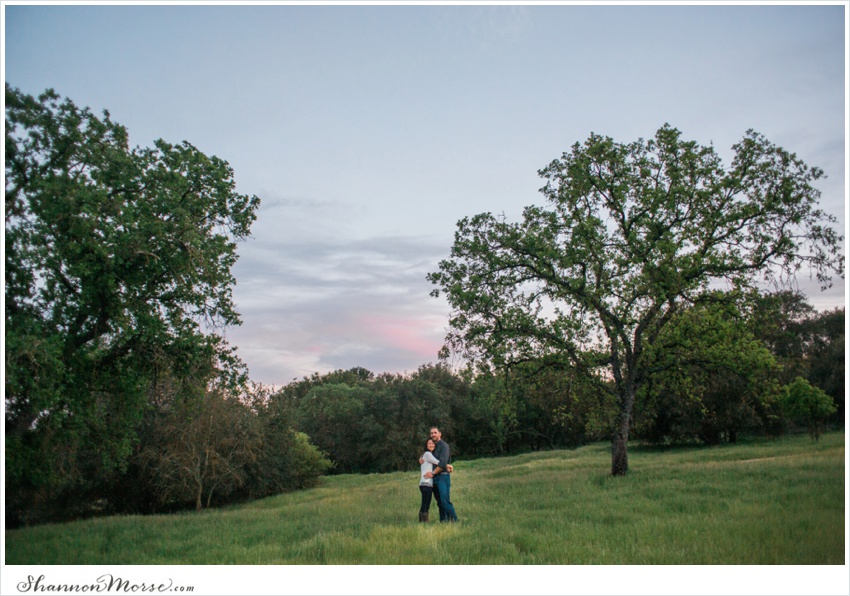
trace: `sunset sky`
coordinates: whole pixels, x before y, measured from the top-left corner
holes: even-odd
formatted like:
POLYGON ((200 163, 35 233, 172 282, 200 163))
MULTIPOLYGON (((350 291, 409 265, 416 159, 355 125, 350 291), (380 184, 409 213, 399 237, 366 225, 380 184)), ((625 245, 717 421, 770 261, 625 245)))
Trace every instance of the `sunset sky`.
MULTIPOLYGON (((239 246, 235 298, 244 324, 226 333, 258 382, 280 385, 313 373, 362 366, 376 372, 410 372, 438 358, 450 312, 444 300, 431 298, 426 275, 448 256, 457 220, 486 210, 517 219, 525 205, 543 202, 537 171, 594 131, 624 142, 650 137, 668 121, 689 139, 713 144, 729 163, 730 148, 750 127, 827 172, 821 202, 845 226, 845 31, 843 6, 514 5, 324 6, 94 5, 30 6, 5 4, 5 81, 34 95, 49 87, 98 112, 104 108, 129 129, 132 145, 148 146, 158 137, 174 143, 185 140, 233 165, 239 192, 262 198, 252 239, 239 246)), ((815 305, 825 308, 844 304, 844 281, 823 295, 803 277, 799 281, 815 305)))

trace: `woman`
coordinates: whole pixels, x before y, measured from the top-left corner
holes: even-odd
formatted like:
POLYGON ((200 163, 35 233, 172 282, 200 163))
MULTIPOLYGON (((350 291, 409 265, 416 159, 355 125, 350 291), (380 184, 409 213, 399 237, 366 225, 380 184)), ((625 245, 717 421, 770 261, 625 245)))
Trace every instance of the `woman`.
POLYGON ((419 522, 428 522, 430 506, 433 492, 433 479, 425 477, 426 472, 431 472, 439 462, 433 454, 435 447, 435 442, 430 439, 426 442, 425 451, 420 459, 421 468, 420 475, 419 487, 422 499, 419 514, 419 522))

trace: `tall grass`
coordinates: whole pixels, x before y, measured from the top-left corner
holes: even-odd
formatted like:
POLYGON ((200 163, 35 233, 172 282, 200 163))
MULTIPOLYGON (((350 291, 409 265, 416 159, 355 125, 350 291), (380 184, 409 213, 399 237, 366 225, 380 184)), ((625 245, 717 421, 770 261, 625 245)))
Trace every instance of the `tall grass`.
POLYGON ((456 462, 451 496, 462 522, 450 525, 436 523, 436 505, 432 510, 432 524, 417 522, 418 499, 417 472, 327 477, 319 487, 224 509, 162 516, 124 516, 6 531, 6 564, 131 565, 270 564, 631 564, 844 564, 845 524, 844 433, 830 433, 814 444, 806 435, 713 448, 652 449, 632 446, 628 476, 611 478, 609 446, 597 444, 570 451, 541 452, 519 456, 456 462))

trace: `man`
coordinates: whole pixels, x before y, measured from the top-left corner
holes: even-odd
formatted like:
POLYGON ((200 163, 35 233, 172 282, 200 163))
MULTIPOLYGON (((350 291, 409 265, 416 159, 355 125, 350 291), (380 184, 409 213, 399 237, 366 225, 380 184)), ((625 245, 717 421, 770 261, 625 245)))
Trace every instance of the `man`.
POLYGON ((433 471, 424 473, 426 478, 433 478, 433 491, 439 510, 440 522, 454 522, 458 521, 453 505, 450 500, 451 476, 449 472, 449 468, 451 461, 450 448, 447 442, 443 441, 441 437, 441 431, 436 427, 431 427, 430 436, 435 443, 434 456, 438 461, 438 465, 434 467, 433 471))

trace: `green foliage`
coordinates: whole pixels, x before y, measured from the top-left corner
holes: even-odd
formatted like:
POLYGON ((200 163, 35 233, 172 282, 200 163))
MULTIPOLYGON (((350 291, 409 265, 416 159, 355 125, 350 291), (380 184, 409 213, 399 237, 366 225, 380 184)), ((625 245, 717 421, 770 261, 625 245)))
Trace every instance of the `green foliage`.
POLYGON ((828 416, 834 413, 837 409, 831 397, 819 388, 813 386, 805 379, 798 377, 794 382, 784 387, 782 397, 782 408, 790 420, 803 424, 807 427, 812 440, 818 441, 822 431, 823 423, 828 416))
POLYGON ((616 402, 610 389, 587 377, 567 364, 560 364, 538 368, 536 364, 530 362, 516 368, 513 381, 524 394, 528 404, 528 410, 534 421, 533 428, 550 442, 554 439, 553 445, 575 446, 590 441, 610 438, 614 429, 617 411, 616 402))
POLYGON ((324 474, 332 467, 332 463, 319 449, 309 442, 307 435, 297 432, 292 428, 293 416, 282 400, 273 399, 265 388, 255 401, 254 407, 261 432, 261 439, 256 452, 256 458, 247 464, 248 483, 243 494, 246 498, 253 499, 301 488, 312 486, 318 477, 324 474))
POLYGON ((157 374, 198 360, 236 363, 231 378, 239 377, 238 363, 212 331, 240 322, 231 300, 236 242, 247 237, 260 199, 236 193, 232 169, 223 159, 206 156, 186 141, 175 146, 158 139, 152 148, 129 148, 127 131, 105 112, 102 118, 49 90, 35 98, 6 85, 5 136, 5 367, 7 459, 7 493, 13 514, 23 521, 36 510, 73 512, 59 504, 78 495, 83 502, 94 498, 103 479, 126 470, 157 374))
POLYGON ((226 497, 245 485, 247 478, 247 464, 257 458, 259 431, 251 414, 242 403, 219 392, 206 390, 202 387, 193 395, 179 396, 168 404, 155 418, 156 426, 149 442, 145 444, 140 457, 150 471, 158 499, 163 505, 192 503, 197 510, 210 506, 214 495, 226 497))
POLYGON ((747 324, 755 336, 766 344, 782 368, 778 381, 784 385, 790 384, 798 377, 802 377, 831 396, 838 406, 832 420, 839 422, 844 421, 845 401, 845 350, 844 346, 845 312, 844 307, 818 313, 799 293, 780 292, 773 294, 756 294, 747 297, 747 324))
POLYGON ((806 361, 812 333, 812 320, 816 312, 801 293, 789 291, 783 291, 775 293, 753 293, 748 296, 743 307, 748 311, 747 322, 754 335, 766 345, 782 368, 779 380, 783 384, 790 383, 796 376, 805 375, 806 361))
POLYGON ((464 432, 465 439, 474 441, 478 454, 502 454, 579 445, 595 439, 610 437, 612 414, 610 410, 609 392, 604 391, 568 366, 557 366, 552 363, 528 362, 516 366, 504 374, 498 375, 482 370, 475 377, 470 389, 470 397, 472 420, 477 422, 464 432))
POLYGON ((340 472, 353 472, 368 471, 377 463, 374 459, 373 450, 382 443, 384 436, 383 429, 376 419, 377 412, 370 411, 367 407, 373 393, 366 387, 351 387, 341 384, 330 384, 314 388, 300 401, 296 417, 297 428, 306 433, 319 448, 328 454, 340 472))
POLYGON ((466 459, 484 456, 577 445, 597 436, 609 436, 598 429, 586 430, 605 416, 603 402, 607 396, 572 371, 544 368, 542 373, 530 364, 506 376, 482 370, 474 374, 470 370, 454 372, 442 364, 422 366, 412 375, 373 374, 359 369, 315 375, 284 387, 269 400, 272 407, 291 416, 299 430, 306 433, 335 463, 334 472, 379 472, 413 469, 432 425, 438 425, 451 445, 454 458, 466 459))
POLYGON ((377 379, 367 405, 369 409, 375 413, 375 419, 382 429, 381 434, 383 439, 371 447, 372 460, 376 463, 374 469, 378 471, 386 471, 410 469, 417 461, 423 450, 430 426, 437 423, 431 420, 435 413, 441 409, 441 395, 437 386, 414 374, 409 377, 398 375, 382 375, 377 379))
MULTIPOLYGON (((293 441, 289 454, 291 458, 291 470, 292 482, 284 488, 307 488, 317 485, 319 477, 323 475, 333 467, 333 463, 313 444, 305 433, 292 431, 293 441)), ((275 493, 284 491, 277 490, 275 493)))
POLYGON ((510 441, 521 433, 519 427, 520 422, 519 418, 522 405, 515 394, 510 389, 507 384, 497 377, 486 375, 480 375, 473 384, 472 399, 474 406, 482 420, 486 421, 485 431, 481 437, 485 445, 490 443, 490 449, 493 453, 502 454, 507 453, 510 441))
MULTIPOLYGON (((421 377, 428 376, 435 379, 440 375, 432 370, 408 376, 386 374, 376 377, 360 368, 350 371, 336 371, 323 377, 317 375, 282 391, 276 399, 280 401, 293 400, 295 426, 307 435, 334 463, 334 472, 379 472, 412 468, 421 454, 430 426, 448 418, 445 388, 421 377), (303 384, 309 384, 309 390, 302 397, 303 384), (349 384, 337 382, 345 379, 349 384)), ((443 425, 449 438, 452 427, 443 425)))
POLYGON ((833 399, 838 406, 832 419, 840 422, 844 421, 846 404, 845 400, 846 396, 845 357, 845 311, 843 307, 818 314, 811 322, 812 328, 811 341, 806 356, 808 364, 808 380, 815 386, 820 388, 833 399))
POLYGON ((635 428, 637 435, 657 443, 698 441, 716 445, 722 441, 736 442, 738 434, 769 431, 774 425, 777 414, 775 404, 780 391, 777 380, 779 369, 771 352, 749 332, 730 296, 716 293, 711 299, 677 313, 646 352, 647 379, 637 401, 635 428))
POLYGON ((679 131, 665 124, 651 140, 622 144, 595 134, 541 171, 548 207, 528 206, 517 224, 485 212, 459 221, 451 254, 429 278, 452 306, 447 347, 474 362, 485 362, 501 369, 526 361, 565 360, 601 388, 613 388, 618 402, 618 417, 612 442, 612 473, 619 476, 628 470, 627 445, 636 393, 646 373, 644 351, 683 306, 706 295, 713 282, 722 281, 737 289, 752 288, 763 278, 779 281, 792 277, 801 266, 808 264, 823 284, 829 284, 831 273, 843 274, 840 236, 829 226, 837 220, 817 208, 818 191, 812 186, 824 174, 751 130, 735 147, 731 168, 724 168, 714 148, 683 140, 679 131))

